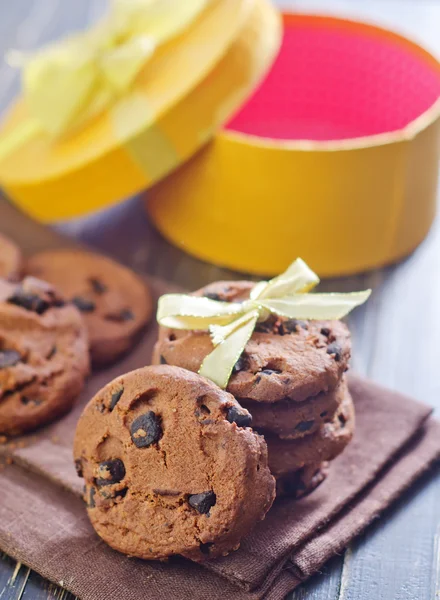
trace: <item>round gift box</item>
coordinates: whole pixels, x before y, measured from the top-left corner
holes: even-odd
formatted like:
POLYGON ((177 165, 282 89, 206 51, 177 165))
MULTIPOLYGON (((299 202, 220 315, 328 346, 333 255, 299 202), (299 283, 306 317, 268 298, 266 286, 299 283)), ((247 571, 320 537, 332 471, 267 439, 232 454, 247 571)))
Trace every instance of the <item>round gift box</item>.
POLYGON ((440 66, 433 56, 412 42, 394 33, 371 25, 328 17, 286 14, 284 18, 285 31, 281 51, 269 75, 254 95, 208 146, 170 176, 153 187, 147 194, 148 210, 152 220, 165 237, 186 251, 204 260, 245 272, 272 275, 284 270, 295 256, 301 256, 323 277, 359 272, 395 261, 411 252, 424 238, 434 218, 440 144, 440 66))

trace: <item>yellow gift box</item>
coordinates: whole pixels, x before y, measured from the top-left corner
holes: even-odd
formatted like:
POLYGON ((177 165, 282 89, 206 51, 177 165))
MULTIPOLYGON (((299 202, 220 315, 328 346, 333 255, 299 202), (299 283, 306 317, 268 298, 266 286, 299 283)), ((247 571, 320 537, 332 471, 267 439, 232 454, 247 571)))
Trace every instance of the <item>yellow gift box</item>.
POLYGON ((189 253, 216 264, 251 273, 272 275, 285 269, 293 256, 304 256, 321 277, 355 273, 392 262, 408 254, 423 240, 435 215, 440 139, 440 65, 431 55, 406 39, 374 26, 333 18, 289 14, 284 17, 285 34, 281 52, 264 84, 212 143, 148 193, 148 208, 151 218, 163 235, 189 253))
MULTIPOLYGON (((87 110, 82 123, 55 136, 34 126, 26 97, 18 100, 8 115, 0 136, 0 184, 19 206, 39 220, 54 221, 84 214, 148 189, 146 201, 150 217, 164 236, 190 254, 226 267, 267 276, 283 271, 295 255, 303 255, 321 276, 349 274, 389 263, 411 252, 426 235, 434 216, 440 141, 440 65, 428 52, 401 36, 371 25, 327 17, 285 14, 283 43, 280 16, 268 0, 187 0, 194 9, 186 26, 155 49, 120 96, 100 110, 87 110)), ((129 40, 130 48, 150 52, 135 34, 129 40)), ((116 65, 124 49, 116 48, 116 65)), ((100 55, 100 68, 107 64, 100 55)))

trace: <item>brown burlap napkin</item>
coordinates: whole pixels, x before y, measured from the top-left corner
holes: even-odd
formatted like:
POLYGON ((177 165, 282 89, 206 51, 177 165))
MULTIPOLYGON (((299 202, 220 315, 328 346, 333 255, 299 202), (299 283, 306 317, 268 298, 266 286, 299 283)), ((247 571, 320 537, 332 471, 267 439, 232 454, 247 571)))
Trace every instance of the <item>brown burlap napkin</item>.
MULTIPOLYGON (((310 496, 299 501, 283 499, 276 502, 265 520, 243 541, 240 550, 226 557, 201 566, 177 558, 167 563, 149 563, 122 556, 109 548, 94 534, 79 496, 82 485, 72 466, 71 447, 76 421, 84 403, 103 385, 117 375, 148 363, 157 331, 152 327, 132 354, 115 366, 93 376, 74 411, 60 422, 41 432, 2 449, 13 456, 13 463, 0 472, 1 499, 0 504, 0 548, 53 581, 59 583, 84 600, 102 600, 122 596, 131 600, 184 599, 279 599, 318 569, 325 561, 344 547, 440 457, 440 424, 430 419, 430 408, 356 377, 350 378, 350 388, 355 402, 357 419, 355 438, 346 452, 333 463, 328 479, 310 496)), ((155 293, 165 293, 167 286, 156 284, 155 293)))

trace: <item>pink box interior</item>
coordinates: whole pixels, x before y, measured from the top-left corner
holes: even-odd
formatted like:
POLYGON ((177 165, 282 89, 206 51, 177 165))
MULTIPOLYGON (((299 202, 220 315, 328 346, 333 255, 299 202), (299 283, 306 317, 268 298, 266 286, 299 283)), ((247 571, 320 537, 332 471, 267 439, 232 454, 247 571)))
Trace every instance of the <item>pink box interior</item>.
POLYGON ((227 125, 226 129, 267 138, 298 140, 339 140, 369 136, 402 129, 432 106, 440 95, 440 68, 438 62, 417 46, 395 34, 372 26, 330 18, 288 14, 285 18, 285 33, 280 53, 270 73, 251 99, 227 125))

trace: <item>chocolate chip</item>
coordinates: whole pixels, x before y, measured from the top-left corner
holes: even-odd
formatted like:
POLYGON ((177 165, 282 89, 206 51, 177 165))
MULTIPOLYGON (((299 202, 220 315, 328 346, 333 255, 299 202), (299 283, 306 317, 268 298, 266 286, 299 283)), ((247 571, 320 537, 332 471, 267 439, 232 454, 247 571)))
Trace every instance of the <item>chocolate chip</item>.
POLYGON ((21 361, 21 356, 16 350, 5 349, 0 351, 0 369, 12 367, 21 361))
POLYGON ((35 294, 27 293, 20 289, 18 289, 12 296, 8 298, 7 302, 14 305, 18 306, 26 310, 34 312, 41 315, 50 307, 50 303, 46 300, 42 298, 35 294))
POLYGON ((342 428, 344 428, 347 422, 345 415, 341 414, 339 414, 338 417, 338 419, 342 428))
POLYGON ((221 296, 217 293, 208 292, 203 295, 206 298, 217 301, 221 301, 222 300, 221 296))
POLYGON ((125 476, 126 472, 124 464, 120 459, 113 459, 107 461, 101 462, 98 469, 99 477, 96 478, 96 484, 100 487, 114 484, 120 482, 125 476))
POLYGON ((125 309, 121 311, 120 316, 122 321, 127 321, 136 319, 135 318, 135 316, 132 310, 130 309, 125 309))
POLYGON ((298 332, 300 327, 306 330, 308 329, 308 324, 304 321, 299 320, 295 319, 288 319, 280 324, 279 329, 280 334, 283 335, 298 332))
POLYGON ((72 299, 72 302, 81 312, 88 313, 95 311, 96 307, 96 305, 94 301, 78 296, 72 299))
POLYGON ((42 404, 42 400, 30 398, 26 396, 21 396, 20 400, 22 404, 28 406, 26 405, 32 404, 35 406, 42 404))
POLYGON ((272 314, 263 322, 258 322, 255 328, 255 331, 259 333, 274 333, 275 331, 275 327, 278 319, 279 318, 272 314))
POLYGON ((96 491, 94 487, 90 487, 90 488, 87 500, 86 500, 88 508, 93 508, 96 506, 95 501, 95 497, 96 491))
POLYGON ((109 408, 110 411, 114 411, 113 410, 121 398, 124 391, 124 390, 123 386, 121 388, 112 393, 109 408))
POLYGON ((274 323, 271 319, 267 321, 263 322, 257 324, 255 328, 255 332, 260 333, 273 333, 274 331, 274 323))
POLYGON ((75 465, 75 469, 78 476, 79 477, 83 478, 83 473, 82 460, 80 459, 76 459, 74 463, 75 465))
POLYGON ((96 294, 101 295, 105 293, 108 289, 106 285, 101 282, 98 278, 89 278, 89 282, 93 290, 96 294))
POLYGON ((214 506, 216 502, 216 494, 212 491, 208 491, 202 493, 191 495, 188 499, 188 504, 202 514, 208 514, 212 506, 214 506))
POLYGON ((57 294, 54 288, 45 282, 33 277, 26 277, 21 284, 16 287, 13 293, 7 300, 7 302, 18 306, 26 310, 42 314, 51 307, 64 306, 64 301, 57 294))
POLYGON ((342 354, 342 349, 340 345, 335 342, 330 344, 327 348, 327 354, 334 355, 334 358, 337 362, 341 360, 342 354))
POLYGON ((296 431, 301 432, 306 432, 310 430, 313 426, 315 422, 313 421, 315 420, 312 420, 308 421, 303 421, 298 424, 295 428, 296 431))
POLYGON ((243 353, 239 358, 235 364, 233 370, 236 373, 245 370, 247 367, 247 358, 245 354, 243 353))
POLYGON ((214 545, 212 542, 209 542, 205 543, 200 543, 200 544, 199 548, 201 553, 205 555, 209 555, 211 547, 214 545))
POLYGON ((257 375, 254 381, 254 385, 258 384, 258 382, 259 384, 261 380, 261 376, 259 375, 257 375))
POLYGON ((130 321, 135 319, 135 315, 131 309, 126 308, 117 313, 113 313, 109 314, 105 317, 107 320, 120 323, 130 321))
POLYGON ((252 421, 252 417, 246 410, 246 412, 235 406, 233 406, 228 409, 227 416, 227 420, 231 423, 236 423, 240 427, 249 427, 252 421))
POLYGON ((145 448, 158 441, 162 435, 162 431, 159 420, 155 413, 152 411, 141 415, 134 420, 130 429, 132 439, 137 448, 145 448))
POLYGON ((330 336, 331 332, 330 328, 324 327, 322 328, 321 328, 320 332, 323 336, 328 337, 330 336))
POLYGON ((273 369, 263 369, 261 372, 262 374, 269 375, 269 376, 275 374, 281 374, 282 372, 281 370, 273 369))
POLYGON ((160 364, 168 364, 166 360, 163 356, 164 355, 160 355, 160 364))
POLYGON ((124 499, 128 492, 128 488, 123 488, 115 493, 115 497, 118 498, 124 499))
POLYGON ((327 416, 328 412, 329 411, 324 411, 320 413, 320 417, 323 418, 327 416))
POLYGON ((55 344, 51 349, 48 355, 47 356, 47 360, 49 360, 53 358, 56 355, 57 351, 57 347, 55 344))

